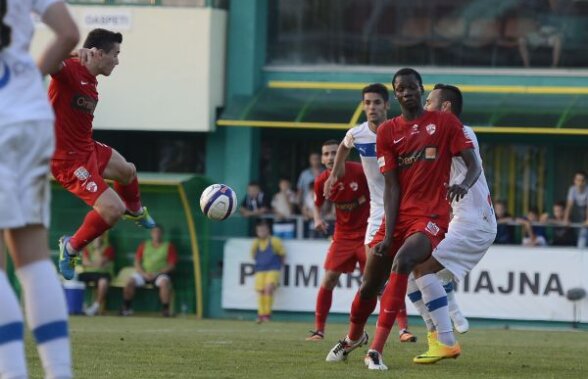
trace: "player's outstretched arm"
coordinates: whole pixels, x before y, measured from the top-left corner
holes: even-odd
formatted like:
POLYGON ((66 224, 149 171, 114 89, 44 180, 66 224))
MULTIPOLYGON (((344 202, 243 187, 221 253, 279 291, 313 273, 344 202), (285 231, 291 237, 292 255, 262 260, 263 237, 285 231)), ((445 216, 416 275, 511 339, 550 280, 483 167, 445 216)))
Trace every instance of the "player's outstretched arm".
POLYGON ((345 162, 351 150, 343 142, 339 144, 334 161, 334 165, 329 176, 324 185, 323 190, 324 197, 327 198, 330 196, 331 192, 333 186, 337 180, 345 175, 345 162))
POLYGON ((466 195, 468 191, 475 183, 478 179, 482 171, 480 162, 477 158, 474 148, 462 150, 460 154, 466 165, 467 169, 465 177, 462 183, 453 185, 448 188, 447 196, 450 201, 458 201, 466 195))
POLYGON ((80 35, 77 27, 66 6, 63 2, 56 2, 48 7, 42 16, 43 22, 55 33, 55 37, 52 42, 48 45, 38 62, 38 66, 43 75, 54 73, 61 69, 63 60, 67 58, 69 54, 74 48, 80 39, 80 35))
POLYGON ((374 247, 374 254, 379 255, 383 255, 387 254, 392 244, 394 231, 398 213, 400 202, 400 184, 398 179, 397 170, 393 169, 383 174, 385 183, 384 192, 384 196, 385 228, 386 233, 383 241, 374 247))

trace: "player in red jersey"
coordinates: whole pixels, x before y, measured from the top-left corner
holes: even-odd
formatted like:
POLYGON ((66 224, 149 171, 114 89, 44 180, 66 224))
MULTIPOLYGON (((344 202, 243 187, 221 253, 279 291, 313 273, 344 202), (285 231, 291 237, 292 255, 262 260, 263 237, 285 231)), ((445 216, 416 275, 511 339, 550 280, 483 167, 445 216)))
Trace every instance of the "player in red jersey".
POLYGON ((336 345, 327 356, 327 361, 342 361, 353 350, 362 344, 366 336, 364 329, 367 319, 375 307, 377 292, 386 262, 393 259, 389 282, 382 296, 379 316, 374 340, 364 361, 369 369, 387 370, 382 360, 382 351, 398 312, 405 300, 408 276, 417 265, 427 259, 436 245, 442 240, 449 222, 450 200, 462 198, 476 181, 481 172, 480 162, 476 158, 472 141, 467 137, 459 120, 451 114, 425 111, 420 98, 424 91, 420 74, 412 69, 401 69, 395 74, 392 82, 396 97, 401 107, 402 114, 380 126, 377 133, 377 152, 380 169, 385 179, 384 202, 385 220, 373 241, 374 253, 369 256, 361 288, 352 306, 348 336, 336 345), (467 170, 464 181, 448 188, 451 161, 454 155, 460 155, 466 164, 467 170))
POLYGON ((342 273, 350 273, 354 271, 358 262, 362 273, 363 273, 366 258, 365 253, 364 240, 370 208, 369 204, 370 198, 367 181, 360 162, 345 162, 345 174, 335 182, 329 196, 325 198, 323 190, 325 184, 333 167, 339 142, 335 140, 327 140, 322 147, 322 163, 328 168, 315 181, 314 187, 315 197, 314 222, 317 230, 326 232, 326 222, 320 217, 319 210, 326 200, 331 201, 335 207, 336 215, 335 231, 324 265, 325 273, 317 297, 315 317, 315 329, 306 340, 322 340, 324 336, 325 323, 332 303, 332 293, 342 273))
POLYGON ((95 29, 88 34, 79 58, 70 58, 64 61, 58 71, 52 74, 52 78, 49 88, 49 96, 56 115, 56 150, 51 163, 52 174, 61 185, 93 208, 86 216, 81 226, 73 235, 60 238, 60 251, 59 268, 64 278, 71 279, 74 274, 74 268, 78 254, 86 245, 109 229, 124 216, 147 228, 153 228, 155 223, 141 203, 135 166, 114 149, 92 139, 92 124, 94 111, 98 102, 97 75, 109 76, 119 62, 118 57, 122 40, 122 34, 102 29, 95 29), (112 179, 114 183, 114 190, 106 184, 105 179, 112 179))

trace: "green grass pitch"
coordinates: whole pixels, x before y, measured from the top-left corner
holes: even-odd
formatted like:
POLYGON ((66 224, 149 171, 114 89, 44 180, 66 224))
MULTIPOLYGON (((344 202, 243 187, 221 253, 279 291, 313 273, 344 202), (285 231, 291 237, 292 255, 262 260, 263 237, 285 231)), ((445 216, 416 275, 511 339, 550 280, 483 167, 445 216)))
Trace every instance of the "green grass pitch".
MULTIPOLYGON (((467 334, 458 336, 462 346, 462 354, 457 360, 446 360, 430 366, 416 366, 411 361, 413 356, 426 350, 424 331, 420 326, 412 329, 420 338, 416 344, 399 344, 395 327, 384 353, 384 360, 390 370, 386 372, 369 372, 363 365, 363 348, 356 350, 346 363, 326 363, 324 359, 328 351, 346 331, 346 326, 340 323, 328 325, 327 338, 321 342, 304 342, 311 324, 292 322, 274 322, 258 325, 251 321, 196 320, 192 318, 163 319, 158 317, 73 317, 70 322, 76 378, 133 378, 253 378, 257 379, 272 378, 361 378, 372 377, 453 379, 460 378, 588 378, 588 335, 587 331, 515 330, 474 328, 467 334)), ((29 333, 25 341, 31 378, 42 378, 42 369, 29 333)), ((374 325, 369 325, 367 333, 373 333, 374 325)))

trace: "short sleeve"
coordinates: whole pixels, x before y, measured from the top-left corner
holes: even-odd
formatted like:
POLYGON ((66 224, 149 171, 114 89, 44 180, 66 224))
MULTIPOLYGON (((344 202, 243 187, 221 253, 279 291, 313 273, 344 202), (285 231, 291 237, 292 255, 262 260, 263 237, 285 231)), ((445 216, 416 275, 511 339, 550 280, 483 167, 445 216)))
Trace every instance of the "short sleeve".
POLYGON ((569 202, 574 202, 575 200, 575 195, 574 186, 571 186, 568 191, 567 200, 569 202))
POLYGON ((274 251, 277 255, 284 256, 285 256, 286 252, 283 243, 281 239, 277 237, 272 237, 273 246, 274 251))
POLYGON ((56 72, 51 74, 51 77, 55 80, 59 81, 60 82, 68 83, 73 82, 74 76, 74 70, 73 63, 71 59, 68 59, 63 62, 63 66, 60 70, 56 72))
POLYGON ((354 147, 355 145, 355 140, 354 131, 358 128, 356 127, 348 130, 343 140, 343 143, 346 148, 350 149, 354 147))
POLYGON ((61 2, 62 4, 63 0, 34 0, 33 3, 33 11, 40 16, 43 16, 47 10, 52 4, 60 2, 61 2))
POLYGON ((144 243, 141 243, 138 247, 136 253, 136 259, 141 262, 143 257, 144 249, 144 243))
POLYGON ((461 152, 465 150, 474 148, 474 144, 467 132, 465 128, 459 120, 459 119, 452 114, 446 112, 445 117, 445 126, 450 134, 449 138, 450 140, 450 148, 452 156, 457 156, 461 152))
POLYGON ((390 131, 393 124, 386 122, 377 129, 376 149, 377 161, 381 173, 385 173, 395 169, 397 166, 397 153, 393 143, 391 140, 391 135, 390 131))
POLYGON ((324 180, 322 180, 323 176, 321 175, 314 183, 314 203, 316 207, 321 208, 324 203, 325 199, 323 193, 324 180))

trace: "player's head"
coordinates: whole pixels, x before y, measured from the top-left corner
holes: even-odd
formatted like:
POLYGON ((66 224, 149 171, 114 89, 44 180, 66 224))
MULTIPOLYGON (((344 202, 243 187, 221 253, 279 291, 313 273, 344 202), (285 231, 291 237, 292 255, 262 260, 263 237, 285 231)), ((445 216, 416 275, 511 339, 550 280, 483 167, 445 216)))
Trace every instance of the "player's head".
POLYGON ((577 171, 574 175, 574 185, 579 188, 583 188, 586 184, 586 180, 587 176, 586 172, 582 171, 577 171))
POLYGON ((411 111, 417 110, 422 108, 421 97, 424 92, 421 75, 415 70, 411 68, 402 68, 395 73, 392 80, 392 84, 396 98, 402 108, 411 111))
POLYGON ((321 156, 321 160, 322 164, 326 166, 329 170, 333 168, 336 154, 339 145, 339 141, 332 139, 324 142, 321 149, 322 153, 321 156))
POLYGON ((258 238, 263 239, 267 238, 270 234, 270 228, 269 223, 265 220, 260 220, 256 225, 256 234, 258 238))
POLYGON ((94 48, 98 51, 92 63, 95 67, 95 71, 102 75, 109 76, 112 72, 115 66, 119 64, 118 56, 120 52, 120 46, 123 38, 121 33, 109 31, 109 30, 99 28, 91 31, 88 35, 83 45, 84 48, 90 49, 94 48))
POLYGON ((160 225, 158 224, 150 230, 151 241, 158 243, 162 242, 163 238, 163 227, 160 225))
POLYGON ((463 97, 461 92, 458 87, 452 85, 440 84, 436 84, 428 96, 425 103, 425 109, 429 111, 435 111, 452 112, 455 116, 459 117, 462 111, 463 103, 463 97))
POLYGON ((378 125, 385 121, 387 117, 387 112, 389 109, 389 93, 387 88, 382 83, 374 83, 363 88, 362 93, 363 110, 368 121, 377 125, 378 125))

